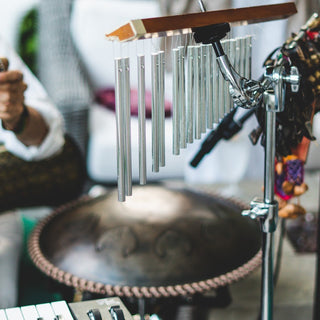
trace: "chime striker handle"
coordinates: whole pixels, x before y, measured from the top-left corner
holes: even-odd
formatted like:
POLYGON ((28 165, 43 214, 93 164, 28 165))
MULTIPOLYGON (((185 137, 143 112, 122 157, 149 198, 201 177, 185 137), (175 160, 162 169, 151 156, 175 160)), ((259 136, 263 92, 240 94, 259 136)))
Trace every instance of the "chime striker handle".
POLYGON ((229 23, 219 23, 221 24, 216 24, 208 26, 194 28, 192 29, 194 33, 194 38, 197 43, 212 44, 216 55, 218 57, 225 55, 223 48, 222 48, 220 40, 224 38, 230 30, 230 26, 229 23))

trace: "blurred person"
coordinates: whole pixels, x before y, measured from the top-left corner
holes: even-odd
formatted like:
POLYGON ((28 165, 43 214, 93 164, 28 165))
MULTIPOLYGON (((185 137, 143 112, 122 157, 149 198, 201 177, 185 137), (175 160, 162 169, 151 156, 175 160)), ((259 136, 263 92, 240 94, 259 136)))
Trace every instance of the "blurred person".
POLYGON ((0 58, 0 140, 3 144, 0 153, 0 281, 0 309, 15 306, 17 302, 17 296, 19 261, 23 243, 23 227, 20 215, 17 208, 33 206, 51 206, 63 203, 76 197, 81 193, 85 175, 83 159, 78 148, 70 138, 65 135, 63 119, 60 113, 51 101, 40 83, 25 65, 15 51, 0 38, 0 56, 5 58, 0 58))

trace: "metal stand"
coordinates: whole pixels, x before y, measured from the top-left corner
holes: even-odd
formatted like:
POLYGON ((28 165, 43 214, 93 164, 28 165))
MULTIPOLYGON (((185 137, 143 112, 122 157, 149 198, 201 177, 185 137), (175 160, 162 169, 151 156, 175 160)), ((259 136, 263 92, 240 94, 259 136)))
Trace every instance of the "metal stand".
POLYGON ((319 188, 318 192, 319 192, 318 202, 317 223, 317 242, 316 257, 315 280, 314 296, 313 315, 313 320, 318 320, 320 317, 320 180, 318 183, 319 188))
POLYGON ((274 197, 275 167, 276 131, 276 113, 283 111, 284 107, 285 87, 285 82, 292 84, 292 90, 298 90, 297 86, 299 82, 299 77, 296 69, 292 69, 290 75, 286 75, 284 68, 280 65, 271 70, 267 70, 266 77, 270 79, 271 89, 266 90, 263 94, 263 102, 265 109, 265 132, 266 136, 265 155, 264 186, 264 200, 254 199, 251 203, 251 209, 243 212, 243 215, 247 215, 254 219, 257 218, 261 221, 262 237, 262 252, 263 250, 261 289, 261 320, 273 320, 273 297, 274 275, 273 269, 274 261, 274 232, 277 228, 278 216, 278 204, 274 197))
POLYGON ((265 164, 264 181, 264 198, 263 202, 256 199, 251 204, 251 210, 242 214, 249 214, 251 218, 258 218, 261 220, 262 236, 263 239, 262 244, 263 257, 262 266, 261 293, 261 319, 267 320, 272 319, 273 315, 273 263, 274 241, 274 231, 276 230, 278 217, 278 203, 274 200, 275 154, 275 141, 276 115, 277 109, 274 102, 275 102, 274 92, 268 91, 264 93, 264 100, 266 116, 265 126, 266 126, 265 164))
MULTIPOLYGON (((261 289, 261 320, 273 320, 273 295, 274 277, 273 273, 274 239, 274 231, 276 230, 278 217, 278 204, 274 197, 275 167, 276 139, 276 113, 284 111, 285 87, 285 83, 291 83, 291 92, 298 92, 300 77, 297 68, 293 66, 290 69, 288 74, 281 62, 275 66, 266 68, 265 76, 262 82, 244 78, 235 71, 223 49, 220 40, 230 31, 230 27, 228 23, 223 23, 202 28, 198 28, 194 29, 194 37, 196 42, 211 43, 217 58, 219 68, 225 79, 230 85, 230 93, 236 106, 247 109, 251 109, 257 107, 262 99, 265 110, 265 134, 266 138, 265 153, 264 188, 264 200, 254 199, 251 203, 251 209, 243 211, 243 215, 246 215, 254 219, 258 218, 261 222, 262 236, 262 249, 263 253, 261 289)), ((206 10, 202 0, 198 0, 202 12, 206 10)))

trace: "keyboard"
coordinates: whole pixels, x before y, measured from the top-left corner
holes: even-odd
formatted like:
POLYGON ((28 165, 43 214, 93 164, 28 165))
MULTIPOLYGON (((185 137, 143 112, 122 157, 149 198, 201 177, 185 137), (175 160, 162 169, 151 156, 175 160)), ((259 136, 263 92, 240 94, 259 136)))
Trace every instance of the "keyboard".
POLYGON ((65 301, 57 301, 49 303, 45 303, 4 309, 0 309, 0 320, 132 320, 133 318, 122 302, 118 297, 112 297, 101 299, 68 303, 65 301))

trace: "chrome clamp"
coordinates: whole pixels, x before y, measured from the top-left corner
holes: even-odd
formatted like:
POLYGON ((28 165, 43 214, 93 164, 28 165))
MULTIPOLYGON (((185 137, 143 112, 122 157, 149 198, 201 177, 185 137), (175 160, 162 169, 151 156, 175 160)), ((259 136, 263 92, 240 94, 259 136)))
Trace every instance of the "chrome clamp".
POLYGON ((250 202, 250 208, 251 209, 242 211, 242 215, 250 217, 252 219, 259 219, 263 220, 262 226, 264 232, 274 232, 276 229, 277 224, 278 220, 278 203, 279 202, 275 201, 272 203, 265 203, 262 199, 256 198, 250 202))

